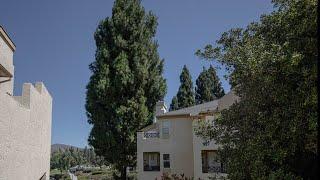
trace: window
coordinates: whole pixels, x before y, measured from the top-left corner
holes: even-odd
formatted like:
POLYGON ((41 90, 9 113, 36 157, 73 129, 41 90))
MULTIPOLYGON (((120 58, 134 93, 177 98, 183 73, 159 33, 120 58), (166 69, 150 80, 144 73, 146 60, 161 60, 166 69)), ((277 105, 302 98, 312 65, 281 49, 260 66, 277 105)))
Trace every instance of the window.
POLYGON ((163 138, 168 138, 169 136, 170 126, 170 122, 169 121, 165 121, 164 123, 163 121, 162 128, 162 134, 163 138))
POLYGON ((215 150, 203 150, 201 151, 202 161, 202 172, 205 173, 223 172, 225 172, 224 167, 223 169, 222 163, 219 162, 217 158, 217 151, 215 150))
POLYGON ((158 152, 144 152, 143 155, 143 163, 144 171, 160 171, 160 153, 158 152))
POLYGON ((168 154, 163 154, 163 167, 166 168, 170 168, 170 155, 168 154))

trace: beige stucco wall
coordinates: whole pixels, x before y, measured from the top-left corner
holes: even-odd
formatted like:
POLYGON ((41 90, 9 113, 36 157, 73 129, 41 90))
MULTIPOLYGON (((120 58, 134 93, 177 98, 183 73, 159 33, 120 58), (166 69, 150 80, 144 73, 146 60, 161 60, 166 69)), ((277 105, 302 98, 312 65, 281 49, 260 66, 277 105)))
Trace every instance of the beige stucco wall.
MULTIPOLYGON (((14 74, 13 57, 13 51, 8 45, 5 41, 3 37, 0 34, 0 63, 4 68, 12 74, 14 74)), ((0 91, 9 92, 7 93, 13 94, 13 78, 11 81, 3 83, 1 83, 0 87, 0 91)), ((0 81, 3 81, 8 79, 9 78, 0 77, 0 81)))
POLYGON ((192 124, 192 120, 183 118, 176 118, 174 119, 170 119, 170 135, 168 139, 162 138, 161 127, 162 129, 162 123, 168 120, 158 120, 157 123, 159 124, 160 134, 160 138, 149 138, 145 139, 143 136, 143 132, 138 132, 137 147, 137 160, 138 180, 148 180, 155 179, 157 176, 159 180, 159 178, 162 174, 162 172, 167 172, 179 174, 184 173, 186 176, 191 177, 193 176, 193 145, 192 124), (160 152, 160 171, 143 171, 143 152, 160 152), (163 165, 163 154, 170 154, 170 170, 164 170, 163 165))
POLYGON ((48 180, 49 179, 50 161, 51 129, 51 122, 52 100, 50 95, 42 83, 38 83, 35 88, 32 84, 27 83, 23 85, 23 91, 22 96, 14 97, 0 91, 0 179, 7 180, 24 180, 39 179, 45 172, 48 180))
MULTIPOLYGON (((189 118, 178 118, 177 116, 166 119, 157 120, 153 129, 147 129, 143 131, 152 131, 156 130, 160 132, 160 138, 144 138, 144 132, 137 132, 137 160, 138 180, 149 180, 157 178, 159 179, 163 172, 168 172, 178 174, 183 173, 188 177, 194 177, 194 179, 208 179, 213 176, 218 177, 222 176, 226 177, 228 175, 224 173, 202 173, 202 163, 201 150, 218 150, 218 146, 214 140, 210 141, 209 145, 205 146, 203 144, 204 140, 200 137, 196 136, 194 129, 197 125, 198 120, 189 118), (160 171, 143 171, 143 152, 160 152, 160 171), (169 120, 170 124, 170 136, 167 140, 162 137, 162 123, 169 120), (170 154, 170 160, 171 166, 170 171, 163 169, 163 154, 170 154)), ((229 107, 235 102, 239 100, 239 97, 235 96, 234 91, 231 91, 220 99, 219 100, 214 115, 208 113, 205 117, 205 120, 214 123, 215 116, 219 114, 220 111, 229 107)))
MULTIPOLYGON (((221 176, 226 176, 226 174, 218 173, 219 174, 206 173, 202 173, 202 167, 201 150, 217 150, 218 146, 213 139, 208 146, 203 146, 203 139, 195 135, 194 129, 197 125, 198 120, 194 120, 182 118, 169 119, 171 124, 170 129, 170 139, 165 139, 161 138, 161 131, 162 123, 169 120, 158 120, 158 124, 160 132, 160 138, 143 138, 143 132, 138 132, 137 147, 137 158, 138 180, 144 180, 155 179, 155 177, 160 177, 162 174, 162 172, 167 172, 174 173, 178 174, 183 173, 188 177, 193 177, 196 179, 200 178, 203 179, 208 179, 208 177, 215 175, 218 177, 221 176), (143 152, 160 152, 160 171, 143 171, 143 152), (163 154, 170 154, 170 160, 171 166, 170 171, 165 171, 163 168, 163 154)), ((214 120, 214 116, 206 116, 206 120, 211 122, 214 120)))
MULTIPOLYGON (((21 96, 13 96, 13 77, 11 81, 1 82, 0 85, 0 180, 38 180, 46 173, 46 179, 49 179, 50 167, 51 130, 52 99, 43 83, 36 83, 34 87, 31 83, 24 83, 21 96)), ((9 39, 3 35, 4 31, 0 28, 0 64, 14 76, 13 59, 13 53, 12 42, 8 43, 9 39), (11 43, 11 48, 9 47, 11 43)), ((9 78, 1 78, 0 81, 7 80, 9 78)))
MULTIPOLYGON (((206 146, 203 145, 204 139, 195 135, 195 129, 193 129, 193 141, 194 161, 194 175, 195 179, 209 179, 209 177, 213 177, 214 176, 218 177, 222 176, 226 176, 226 174, 222 173, 202 173, 202 162, 201 151, 204 150, 218 150, 219 145, 213 140, 211 140, 209 144, 206 146)), ((211 123, 213 123, 215 117, 213 116, 206 116, 205 120, 211 123)), ((194 120, 193 123, 194 128, 196 128, 198 125, 198 120, 194 120)))

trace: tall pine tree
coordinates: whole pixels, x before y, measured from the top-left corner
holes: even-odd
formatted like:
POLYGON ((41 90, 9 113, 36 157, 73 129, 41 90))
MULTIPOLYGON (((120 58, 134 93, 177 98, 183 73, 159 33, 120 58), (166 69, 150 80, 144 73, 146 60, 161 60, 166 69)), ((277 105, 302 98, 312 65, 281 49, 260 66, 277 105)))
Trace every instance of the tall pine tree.
POLYGON ((209 69, 208 70, 208 78, 210 81, 210 86, 211 92, 215 100, 216 99, 220 98, 225 95, 225 93, 220 80, 218 76, 217 75, 216 71, 214 67, 210 65, 209 69))
POLYGON ((165 80, 162 76, 163 70, 163 60, 160 59, 157 51, 158 45, 154 39, 157 25, 157 19, 151 12, 146 13, 139 0, 116 0, 112 10, 112 17, 101 21, 95 33, 95 39, 97 48, 96 53, 96 60, 90 65, 90 69, 93 73, 87 86, 86 108, 87 112, 88 122, 93 126, 88 140, 90 145, 94 147, 95 152, 99 155, 104 157, 106 161, 114 165, 121 175, 121 179, 126 179, 126 167, 135 165, 136 157, 136 132, 151 122, 154 112, 156 102, 164 97, 166 90, 166 84, 165 80))
POLYGON ((177 96, 175 96, 172 98, 172 102, 171 102, 169 110, 171 111, 179 109, 177 96))
POLYGON ((191 76, 189 71, 185 64, 184 66, 180 76, 180 81, 181 85, 180 86, 176 98, 177 96, 177 100, 174 99, 172 100, 172 104, 170 105, 170 109, 172 110, 175 110, 191 106, 195 104, 195 98, 193 84, 191 76), (178 103, 178 105, 174 105, 173 103, 176 103, 176 100, 178 103), (171 108, 171 107, 175 107, 172 109, 171 108))
POLYGON ((196 81, 195 95, 196 103, 196 104, 200 104, 202 103, 211 101, 217 99, 221 97, 225 94, 218 76, 217 77, 216 71, 211 65, 207 71, 203 66, 203 70, 200 74, 196 81))

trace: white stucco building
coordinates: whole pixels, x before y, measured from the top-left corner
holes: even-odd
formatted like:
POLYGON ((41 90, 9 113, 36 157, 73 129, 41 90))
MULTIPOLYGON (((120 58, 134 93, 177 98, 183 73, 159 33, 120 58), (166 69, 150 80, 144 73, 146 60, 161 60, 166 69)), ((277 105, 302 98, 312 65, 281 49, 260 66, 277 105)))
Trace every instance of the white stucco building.
POLYGON ((39 82, 34 85, 27 83, 23 84, 23 87, 21 96, 14 96, 13 93, 14 70, 13 59, 13 55, 16 47, 2 27, 0 25, 0 180, 38 180, 49 179, 50 165, 51 130, 52 106, 52 99, 43 83, 39 82))
POLYGON ((137 133, 137 160, 138 180, 149 180, 158 178, 159 180, 164 171, 171 174, 183 174, 187 177, 194 177, 194 179, 208 179, 208 177, 214 175, 221 176, 225 176, 225 170, 222 163, 216 161, 216 153, 219 146, 213 141, 207 141, 195 135, 194 128, 200 120, 214 122, 215 116, 219 114, 220 111, 228 107, 238 99, 232 91, 223 97, 217 100, 174 111, 167 112, 166 107, 162 101, 156 104, 156 117, 153 124, 143 129, 137 133))

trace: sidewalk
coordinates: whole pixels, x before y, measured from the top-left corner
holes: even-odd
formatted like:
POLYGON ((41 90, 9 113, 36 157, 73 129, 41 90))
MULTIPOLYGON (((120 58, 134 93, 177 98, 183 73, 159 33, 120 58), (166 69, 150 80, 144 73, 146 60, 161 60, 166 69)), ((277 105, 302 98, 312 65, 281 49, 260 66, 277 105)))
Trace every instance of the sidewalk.
POLYGON ((69 177, 70 175, 71 180, 77 180, 77 176, 73 175, 75 174, 70 173, 70 171, 68 171, 69 177))

